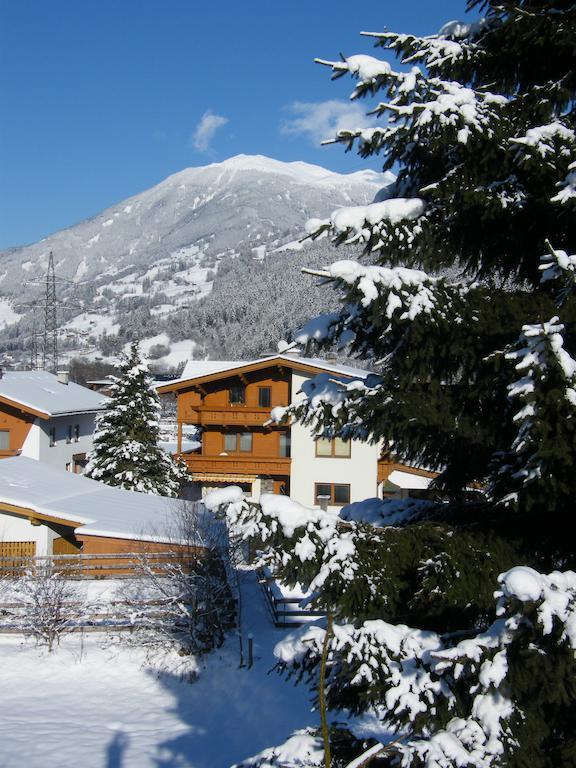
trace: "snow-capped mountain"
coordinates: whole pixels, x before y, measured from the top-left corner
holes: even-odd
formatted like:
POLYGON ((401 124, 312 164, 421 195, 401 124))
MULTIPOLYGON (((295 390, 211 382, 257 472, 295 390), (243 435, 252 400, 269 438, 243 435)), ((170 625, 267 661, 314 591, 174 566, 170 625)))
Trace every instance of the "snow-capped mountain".
POLYGON ((59 284, 65 324, 83 334, 117 333, 116 315, 139 298, 148 300, 152 314, 170 314, 211 290, 212 283, 222 264, 243 255, 261 259, 280 245, 301 235, 306 218, 327 215, 338 206, 370 203, 381 188, 391 182, 390 175, 367 171, 341 175, 303 162, 286 163, 261 156, 240 155, 219 163, 183 170, 150 189, 110 207, 94 217, 52 235, 32 245, 0 251, 0 328, 15 325, 20 315, 30 316, 22 298, 38 295, 40 287, 28 283, 45 275, 49 253, 53 251, 57 275, 73 282, 59 284))

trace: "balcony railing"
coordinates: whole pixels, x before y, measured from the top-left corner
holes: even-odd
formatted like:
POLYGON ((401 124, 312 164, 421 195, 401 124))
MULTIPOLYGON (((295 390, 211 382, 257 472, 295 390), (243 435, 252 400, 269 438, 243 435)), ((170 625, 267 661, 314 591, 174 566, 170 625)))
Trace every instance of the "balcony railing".
POLYGON ((183 423, 187 423, 204 426, 216 426, 220 425, 227 426, 263 426, 270 418, 270 408, 263 408, 244 406, 222 407, 218 408, 202 406, 187 407, 179 420, 183 423))
POLYGON ((291 460, 290 458, 276 457, 240 456, 236 455, 222 456, 209 456, 198 454, 183 454, 182 457, 191 473, 226 474, 239 474, 252 476, 269 475, 276 475, 289 476, 291 460))

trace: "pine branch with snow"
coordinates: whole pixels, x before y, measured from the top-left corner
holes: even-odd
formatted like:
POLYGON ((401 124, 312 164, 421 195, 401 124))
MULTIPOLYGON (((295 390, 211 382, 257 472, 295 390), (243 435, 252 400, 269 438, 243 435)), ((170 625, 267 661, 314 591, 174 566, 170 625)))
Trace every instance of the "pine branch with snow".
MULTIPOLYGON (((576 7, 569 2, 470 0, 484 16, 473 23, 449 22, 436 35, 422 36, 384 32, 371 35, 384 58, 359 54, 318 62, 331 69, 333 78, 352 77, 352 99, 372 99, 370 126, 339 132, 332 140, 397 172, 397 180, 370 205, 347 207, 307 223, 308 236, 365 249, 361 262, 342 260, 310 273, 340 293, 341 306, 306 324, 293 338, 309 348, 335 345, 372 362, 374 373, 351 380, 326 373, 305 381, 297 405, 273 411, 272 420, 299 419, 320 435, 378 441, 399 459, 440 472, 433 484, 437 503, 426 510, 379 514, 372 499, 339 517, 264 496, 259 506, 242 499, 239 489, 220 496, 232 523, 262 548, 262 559, 281 580, 311 589, 309 603, 330 613, 335 621, 328 666, 327 697, 335 716, 370 714, 403 739, 378 764, 442 768, 467 765, 546 768, 575 763, 574 572, 576 561, 570 527, 576 490, 576 436, 574 432, 575 304, 572 256, 576 235, 574 184, 576 75, 573 67, 576 7), (500 573, 500 595, 493 601, 500 573), (491 477, 491 498, 484 494, 491 477)), ((278 650, 284 670, 317 691, 319 661, 326 635, 322 624, 303 628, 278 650)), ((271 764, 282 765, 282 750, 269 752, 271 764)))

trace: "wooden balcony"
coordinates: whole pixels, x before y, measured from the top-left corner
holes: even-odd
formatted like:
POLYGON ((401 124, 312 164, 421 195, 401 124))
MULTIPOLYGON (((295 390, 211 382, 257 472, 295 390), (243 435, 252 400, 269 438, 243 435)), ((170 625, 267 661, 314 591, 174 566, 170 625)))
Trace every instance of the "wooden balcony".
MULTIPOLYGON (((270 418, 271 408, 263 408, 243 406, 218 408, 202 406, 187 407, 179 420, 183 423, 205 426, 253 426, 262 427, 270 418)), ((275 427, 275 423, 268 426, 275 427)))
POLYGON ((204 474, 259 476, 277 475, 282 476, 290 476, 291 458, 227 455, 229 456, 207 456, 199 454, 183 454, 182 457, 191 473, 204 474))

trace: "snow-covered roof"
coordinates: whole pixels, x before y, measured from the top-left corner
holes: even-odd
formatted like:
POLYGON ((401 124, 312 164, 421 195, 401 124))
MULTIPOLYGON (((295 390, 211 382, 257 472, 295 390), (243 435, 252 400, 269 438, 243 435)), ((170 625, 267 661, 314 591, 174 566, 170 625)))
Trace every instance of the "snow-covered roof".
POLYGON ((11 402, 25 409, 31 409, 48 417, 85 412, 92 412, 105 409, 109 400, 101 394, 72 382, 65 384, 60 382, 57 376, 46 371, 5 371, 0 379, 0 398, 11 402))
POLYGON ((188 360, 178 381, 201 376, 207 375, 238 366, 243 364, 242 361, 223 361, 201 360, 188 360))
POLYGON ((159 385, 165 386, 177 384, 221 373, 232 373, 236 370, 255 365, 263 367, 268 363, 274 364, 285 363, 292 367, 311 367, 337 375, 358 378, 365 378, 370 372, 366 370, 343 365, 324 359, 282 354, 277 354, 269 356, 250 360, 236 361, 212 361, 208 360, 202 361, 190 360, 186 365, 181 376, 177 379, 159 385))
POLYGON ((175 510, 186 502, 175 499, 116 488, 26 457, 19 456, 0 460, 0 512, 2 503, 30 509, 35 512, 68 521, 76 528, 79 535, 101 536, 140 540, 170 540, 165 530, 175 510))
POLYGON ((397 470, 393 470, 388 477, 389 482, 403 489, 410 490, 424 490, 428 488, 432 480, 433 479, 416 474, 397 470))

